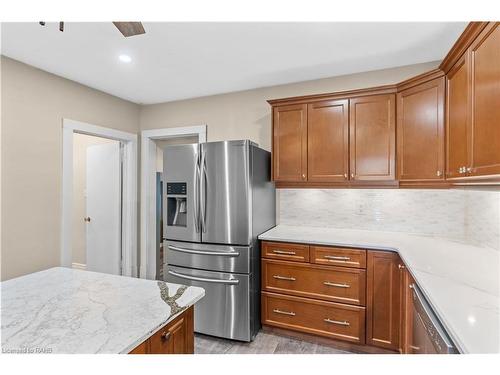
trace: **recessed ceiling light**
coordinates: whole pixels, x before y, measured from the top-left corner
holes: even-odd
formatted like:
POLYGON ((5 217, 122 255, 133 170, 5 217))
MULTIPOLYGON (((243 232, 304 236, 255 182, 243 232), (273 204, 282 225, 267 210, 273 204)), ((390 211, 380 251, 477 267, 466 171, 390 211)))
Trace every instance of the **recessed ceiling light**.
POLYGON ((119 54, 119 60, 122 62, 126 63, 130 63, 132 59, 131 58, 130 56, 125 54, 121 54, 120 56, 119 54))

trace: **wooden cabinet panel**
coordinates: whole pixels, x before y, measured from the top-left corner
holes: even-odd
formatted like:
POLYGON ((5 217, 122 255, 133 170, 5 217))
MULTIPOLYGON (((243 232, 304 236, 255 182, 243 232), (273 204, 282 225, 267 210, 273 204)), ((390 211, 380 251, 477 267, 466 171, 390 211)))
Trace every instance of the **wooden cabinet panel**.
POLYGON ((468 162, 468 129, 469 95, 469 60, 466 55, 460 59, 447 75, 447 114, 446 118, 447 136, 447 178, 464 177, 463 167, 464 169, 468 162))
POLYGON ((351 180, 362 181, 395 180, 395 95, 389 95, 380 95, 356 98, 349 101, 350 121, 350 173, 351 180))
POLYGON ((322 182, 345 181, 348 179, 348 149, 349 135, 348 100, 336 100, 313 103, 308 105, 308 181, 315 182, 322 182))
POLYGON ((398 255, 392 252, 376 251, 368 251, 367 258, 367 332, 366 343, 370 345, 379 346, 383 348, 396 350, 400 349, 399 343, 401 312, 400 294, 401 280, 400 260, 398 255))
POLYGON ((472 78, 471 95, 472 105, 471 128, 471 142, 470 165, 471 169, 469 175, 475 176, 500 174, 500 28, 499 23, 491 22, 482 32, 470 47, 471 74, 472 78))
POLYGON ((273 175, 275 181, 305 181, 307 178, 307 105, 287 105, 273 108, 273 175))
POLYGON ((445 88, 445 78, 441 77, 418 85, 398 93, 397 98, 397 120, 398 178, 403 181, 426 181, 443 180, 445 173, 444 156, 445 150, 444 139, 444 110, 445 88))
POLYGON ((366 297, 365 289, 366 279, 365 270, 341 267, 329 267, 281 261, 262 259, 262 288, 267 291, 294 295, 350 304, 364 305, 366 297))
POLYGON ((287 296, 264 292, 262 292, 262 320, 263 324, 304 332, 311 333, 317 335, 363 344, 365 340, 365 307, 354 306, 297 297, 287 296))
POLYGON ((194 354, 194 308, 192 306, 176 318, 158 331, 145 341, 131 351, 130 354, 194 354))
POLYGON ((414 280, 408 271, 405 269, 403 273, 402 288, 402 316, 403 316, 401 324, 401 353, 406 354, 418 354, 420 350, 418 347, 413 344, 413 323, 414 319, 413 314, 413 304, 414 296, 411 287, 414 283, 414 280))
POLYGON ((194 353, 193 317, 193 308, 191 308, 153 335, 149 340, 150 354, 190 354, 194 353))
POLYGON ((364 250, 347 248, 320 246, 311 246, 310 251, 311 263, 323 265, 330 265, 346 267, 362 268, 366 268, 366 251, 364 250))
POLYGON ((292 261, 305 262, 309 262, 309 245, 300 244, 286 243, 271 242, 263 241, 262 244, 262 257, 273 259, 278 259, 292 261))
POLYGON ((130 352, 128 353, 131 354, 148 354, 149 350, 149 342, 150 341, 146 340, 139 345, 130 352))

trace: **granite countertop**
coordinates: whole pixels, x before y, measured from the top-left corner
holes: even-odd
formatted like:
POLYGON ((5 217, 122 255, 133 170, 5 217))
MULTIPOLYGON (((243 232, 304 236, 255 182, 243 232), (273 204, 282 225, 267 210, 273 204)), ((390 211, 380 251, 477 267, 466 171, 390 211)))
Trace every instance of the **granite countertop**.
POLYGON ((6 281, 1 283, 1 326, 2 352, 55 353, 127 353, 204 296, 204 289, 142 279, 105 274, 60 267, 56 267, 6 281), (160 286, 168 289, 168 298, 162 297, 160 286))
POLYGON ((499 344, 500 321, 499 306, 500 299, 499 292, 499 251, 489 248, 473 246, 441 238, 420 236, 402 233, 360 230, 279 225, 259 236, 261 240, 302 243, 397 251, 436 313, 450 336, 462 353, 496 353, 500 351, 499 344))

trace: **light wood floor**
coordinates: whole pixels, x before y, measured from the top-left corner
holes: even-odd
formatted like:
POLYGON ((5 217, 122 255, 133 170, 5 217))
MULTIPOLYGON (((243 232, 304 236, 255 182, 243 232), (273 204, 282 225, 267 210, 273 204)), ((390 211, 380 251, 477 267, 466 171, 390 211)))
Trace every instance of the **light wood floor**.
POLYGON ((227 340, 199 334, 195 334, 195 354, 350 354, 349 352, 343 351, 329 347, 281 336, 266 332, 260 331, 253 342, 249 343, 227 340))

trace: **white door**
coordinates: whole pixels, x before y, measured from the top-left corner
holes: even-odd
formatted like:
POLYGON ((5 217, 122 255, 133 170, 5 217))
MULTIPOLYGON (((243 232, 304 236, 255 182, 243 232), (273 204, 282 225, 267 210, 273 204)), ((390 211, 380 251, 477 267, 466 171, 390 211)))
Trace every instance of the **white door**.
POLYGON ((87 215, 86 232, 86 270, 114 274, 121 274, 121 180, 120 147, 119 141, 104 144, 89 146, 87 150, 86 161, 86 211, 87 215))

